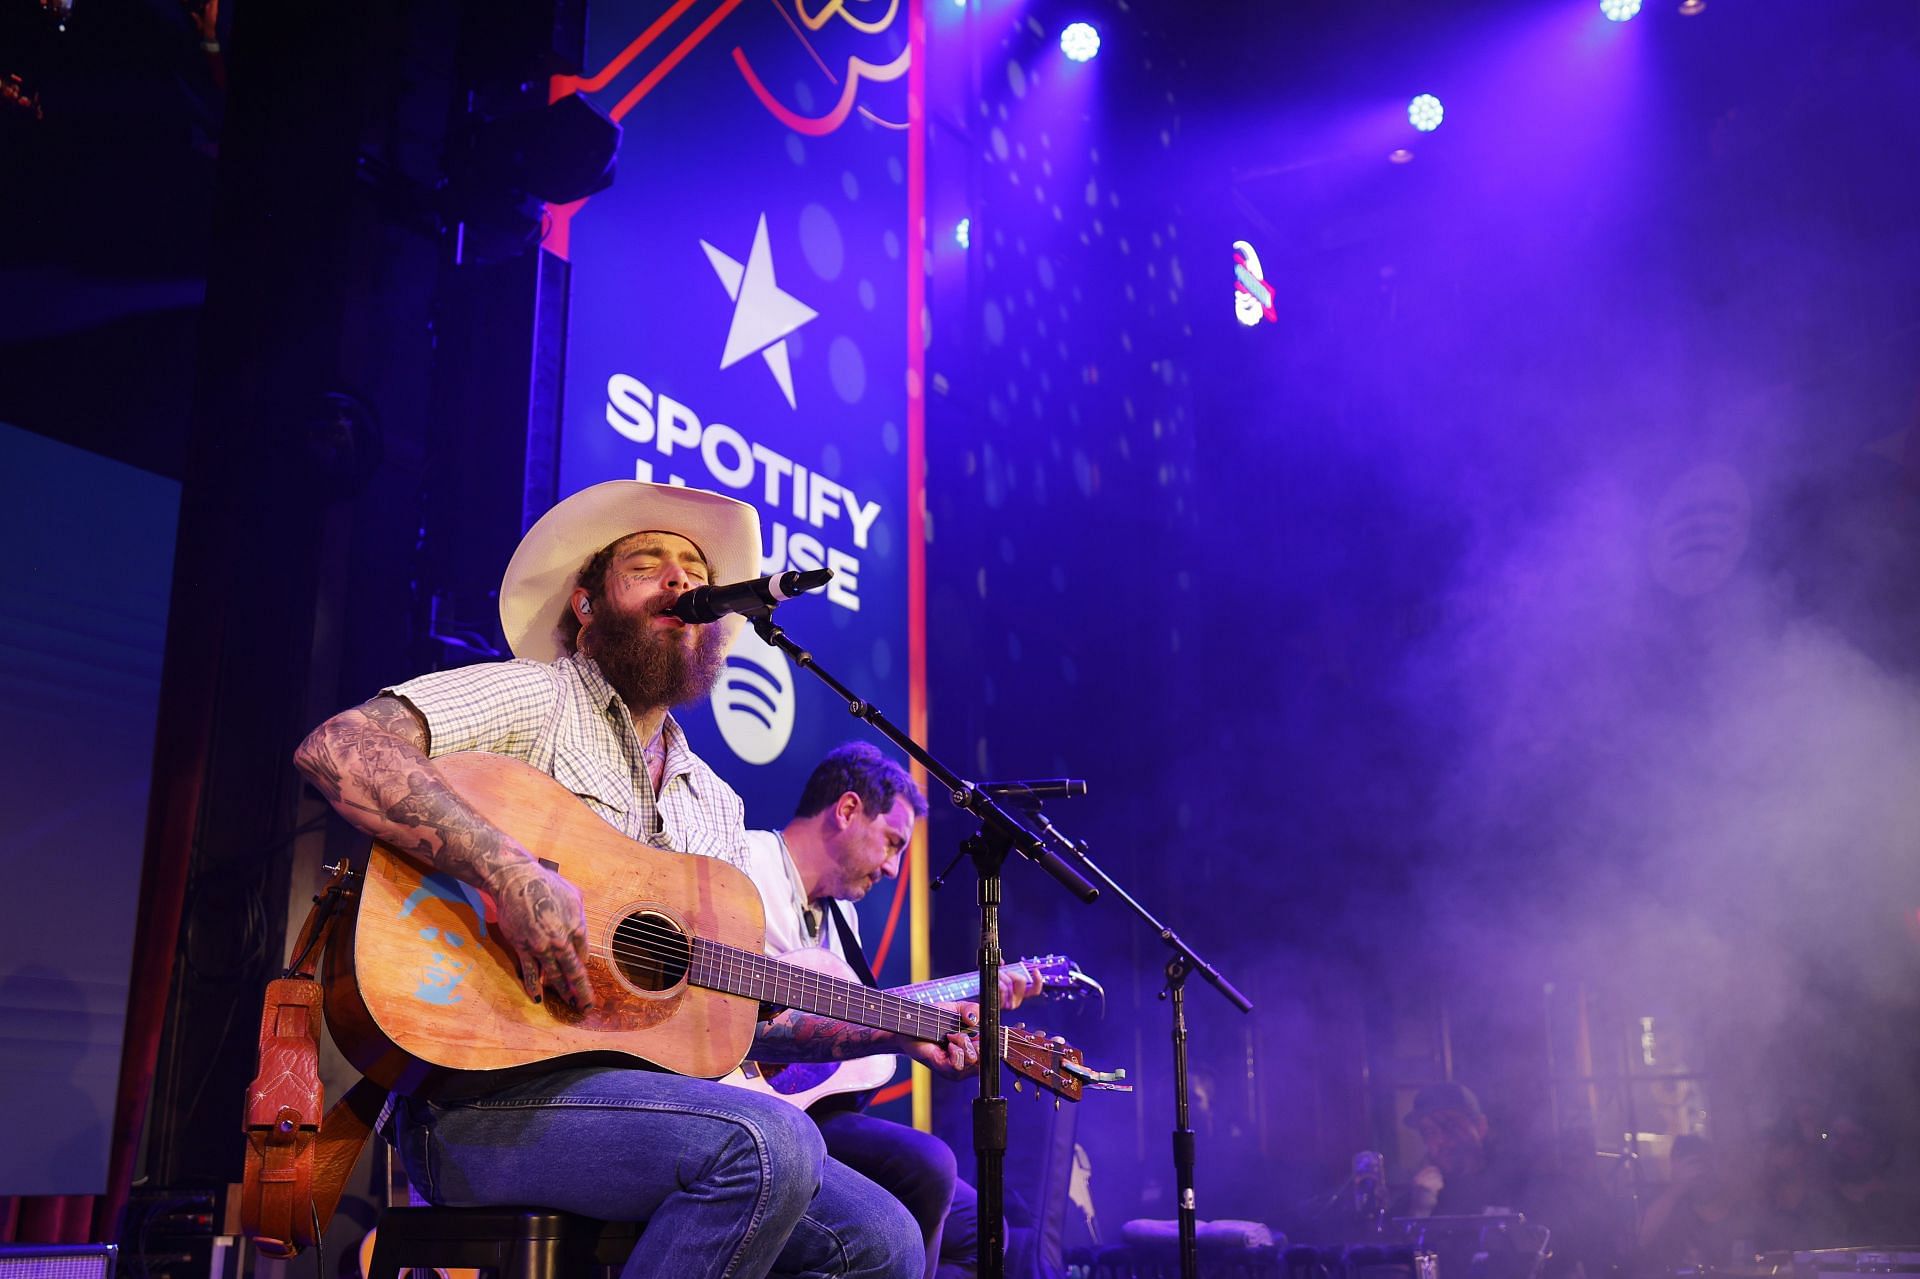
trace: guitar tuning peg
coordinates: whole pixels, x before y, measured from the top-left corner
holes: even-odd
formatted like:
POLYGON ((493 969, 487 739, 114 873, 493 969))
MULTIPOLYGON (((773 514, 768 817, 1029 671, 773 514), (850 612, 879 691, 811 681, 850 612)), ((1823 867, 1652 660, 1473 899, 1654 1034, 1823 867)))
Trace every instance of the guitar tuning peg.
POLYGON ((1054 1102, 1054 1108, 1058 1111, 1061 1107, 1061 1098, 1055 1095, 1054 1102))
POLYGON ((1020 1093, 1022 1090, 1022 1081, 1016 1078, 1011 1085, 1016 1093, 1020 1093))
POLYGON ((1050 1045, 1061 1046, 1065 1046, 1067 1041, 1063 1035, 1055 1035, 1050 1037, 1047 1041, 1050 1045))

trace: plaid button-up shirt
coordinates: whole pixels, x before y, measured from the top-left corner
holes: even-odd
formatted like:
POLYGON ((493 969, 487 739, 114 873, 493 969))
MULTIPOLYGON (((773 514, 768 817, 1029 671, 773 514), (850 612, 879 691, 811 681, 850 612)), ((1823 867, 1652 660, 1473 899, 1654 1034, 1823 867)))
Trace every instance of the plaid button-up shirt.
POLYGON ((745 839, 743 801, 690 748, 682 731, 670 714, 664 728, 666 756, 661 793, 656 799, 629 711, 590 657, 575 655, 550 664, 525 660, 476 665, 428 674, 382 691, 405 699, 425 717, 430 735, 430 756, 477 750, 517 758, 553 776, 623 834, 657 847, 721 858, 747 871, 752 867, 745 839))

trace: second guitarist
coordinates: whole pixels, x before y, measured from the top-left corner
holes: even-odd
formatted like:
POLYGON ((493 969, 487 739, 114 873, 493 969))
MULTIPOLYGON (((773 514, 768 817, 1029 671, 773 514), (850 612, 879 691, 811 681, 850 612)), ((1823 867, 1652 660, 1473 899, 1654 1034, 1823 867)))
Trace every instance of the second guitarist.
MULTIPOLYGON (((786 955, 812 946, 835 952, 871 985, 871 974, 859 949, 857 913, 851 908, 882 880, 897 876, 917 819, 926 814, 926 801, 906 771, 870 744, 854 742, 836 748, 814 769, 803 790, 793 818, 781 831, 748 830, 749 874, 763 896, 768 954, 786 955)), ((898 1197, 920 1226, 927 1248, 926 1276, 973 1272, 977 1238, 976 1194, 971 1184, 958 1176, 955 1154, 941 1138, 861 1111, 835 1097, 810 1107, 832 1157, 879 1183, 898 1197)), ((1023 969, 1003 969, 1000 990, 1003 1008, 1014 1008, 1037 987, 1023 969)))

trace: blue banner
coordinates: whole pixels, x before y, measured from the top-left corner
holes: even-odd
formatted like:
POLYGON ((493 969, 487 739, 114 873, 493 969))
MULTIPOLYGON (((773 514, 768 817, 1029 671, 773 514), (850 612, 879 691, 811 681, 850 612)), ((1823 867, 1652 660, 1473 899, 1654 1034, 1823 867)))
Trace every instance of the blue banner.
MULTIPOLYGON (((609 478, 644 478, 712 489, 754 503, 762 513, 764 572, 827 566, 836 576, 823 593, 784 605, 778 618, 826 667, 905 726, 910 718, 909 544, 919 525, 909 508, 909 278, 912 262, 907 101, 908 6, 898 0, 780 0, 741 8, 736 0, 596 0, 584 74, 555 81, 555 93, 582 92, 623 125, 618 179, 609 190, 554 212, 546 246, 573 262, 559 475, 562 496, 609 478)), ((698 750, 745 797, 749 826, 784 826, 809 771, 833 745, 866 732, 824 686, 749 633, 738 645, 708 705, 679 714, 698 750)), ((885 884, 862 905, 861 930, 872 953, 895 922, 882 980, 908 981, 907 923, 885 884)))

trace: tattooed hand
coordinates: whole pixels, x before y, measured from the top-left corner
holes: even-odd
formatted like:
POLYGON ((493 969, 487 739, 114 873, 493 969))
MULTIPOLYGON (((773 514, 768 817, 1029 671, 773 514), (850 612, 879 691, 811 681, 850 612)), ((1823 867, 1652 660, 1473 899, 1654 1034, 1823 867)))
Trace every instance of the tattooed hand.
POLYGON ((363 832, 489 894, 497 903, 504 937, 517 955, 528 996, 537 1001, 544 986, 581 1008, 594 1003, 585 967, 586 941, 582 896, 574 886, 539 864, 529 851, 480 815, 444 781, 428 756, 429 736, 425 720, 405 701, 388 694, 335 716, 314 730, 296 751, 295 764, 344 818, 363 832))
POLYGON ((977 1005, 971 1002, 940 1004, 961 1014, 970 1027, 965 1033, 957 1032, 938 1042, 913 1041, 906 1050, 909 1056, 929 1066, 936 1074, 953 1079, 965 1078, 978 1072, 979 1062, 978 1028, 979 1016, 977 1005))
POLYGON ((539 1003, 543 987, 550 988, 576 1008, 594 1007, 595 1001, 586 969, 587 945, 583 899, 578 888, 535 860, 506 868, 495 875, 487 885, 497 901, 501 933, 518 958, 521 977, 529 998, 539 1003))

